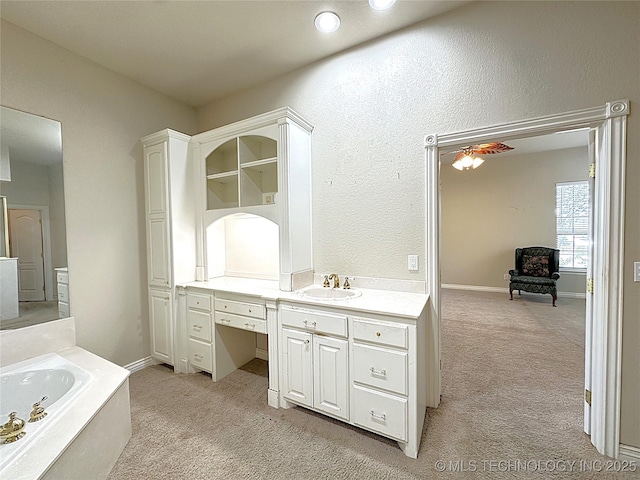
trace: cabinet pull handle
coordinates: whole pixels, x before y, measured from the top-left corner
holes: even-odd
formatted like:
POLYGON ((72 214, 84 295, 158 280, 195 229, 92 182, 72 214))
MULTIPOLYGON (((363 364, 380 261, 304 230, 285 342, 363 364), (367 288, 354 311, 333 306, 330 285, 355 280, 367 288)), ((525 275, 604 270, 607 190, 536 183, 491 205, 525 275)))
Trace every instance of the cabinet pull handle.
POLYGON ((316 326, 316 322, 309 322, 306 320, 303 321, 303 322, 305 326, 313 328, 317 327, 316 326))
POLYGON ((193 325, 193 328, 196 330, 201 330, 203 328, 202 325, 193 325))
POLYGON ((373 367, 370 367, 370 370, 373 375, 386 376, 387 373, 386 370, 377 370, 373 367))
POLYGON ((245 327, 248 328, 256 329, 255 328, 255 324, 245 323, 245 327))
POLYGON ((199 354, 194 354, 194 357, 196 361, 201 361, 203 358, 203 356, 199 354))
POLYGON ((379 332, 376 332, 376 336, 379 337, 381 336, 381 332, 377 331, 379 332))
POLYGON ((373 418, 378 419, 384 421, 386 420, 386 414, 376 414, 372 409, 369 413, 373 418))

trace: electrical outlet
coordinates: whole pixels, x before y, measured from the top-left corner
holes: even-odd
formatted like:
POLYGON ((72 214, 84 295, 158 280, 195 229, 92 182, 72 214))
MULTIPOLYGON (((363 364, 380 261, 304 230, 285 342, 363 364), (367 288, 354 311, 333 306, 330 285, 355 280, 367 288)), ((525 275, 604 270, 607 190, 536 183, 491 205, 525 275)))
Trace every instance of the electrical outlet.
POLYGON ((504 274, 503 279, 506 280, 510 280, 510 275, 508 274, 504 274))
POLYGON ((419 269, 419 259, 418 255, 408 255, 408 270, 411 271, 418 271, 419 269))
POLYGON ((640 282, 640 262, 634 262, 634 282, 640 282))

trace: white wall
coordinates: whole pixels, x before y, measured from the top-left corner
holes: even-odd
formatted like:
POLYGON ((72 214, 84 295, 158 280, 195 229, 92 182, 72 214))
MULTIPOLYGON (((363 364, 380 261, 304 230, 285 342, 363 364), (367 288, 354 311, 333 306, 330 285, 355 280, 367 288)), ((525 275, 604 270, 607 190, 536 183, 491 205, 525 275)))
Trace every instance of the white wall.
MULTIPOLYGON (((560 182, 586 180, 588 175, 588 152, 586 147, 509 156, 485 155, 485 163, 475 170, 459 171, 451 167, 450 162, 441 166, 441 242, 441 267, 443 284, 469 285, 508 288, 509 281, 502 277, 514 267, 514 248, 529 246, 556 246, 555 183, 560 182)), ((585 293, 586 275, 561 273, 558 285, 558 292, 585 293)))
POLYGON ((640 57, 640 4, 636 2, 475 2, 461 8, 315 64, 255 88, 211 104, 198 110, 200 132, 288 104, 315 125, 313 136, 313 196, 314 268, 318 271, 412 279, 423 278, 424 272, 414 276, 407 271, 407 253, 424 253, 424 134, 453 132, 603 105, 606 101, 630 98, 625 229, 625 245, 622 408, 621 437, 623 443, 640 447, 640 378, 637 374, 640 357, 640 284, 632 282, 632 261, 640 259, 640 194, 636 186, 640 175, 640 115, 640 57))
POLYGON ((193 109, 108 70, 4 21, 1 26, 1 63, 0 104, 62 122, 62 134, 71 312, 76 318, 77 344, 122 366, 148 356, 150 352, 147 294, 142 149, 138 141, 140 137, 165 128, 171 128, 189 134, 195 133, 195 114, 193 109))

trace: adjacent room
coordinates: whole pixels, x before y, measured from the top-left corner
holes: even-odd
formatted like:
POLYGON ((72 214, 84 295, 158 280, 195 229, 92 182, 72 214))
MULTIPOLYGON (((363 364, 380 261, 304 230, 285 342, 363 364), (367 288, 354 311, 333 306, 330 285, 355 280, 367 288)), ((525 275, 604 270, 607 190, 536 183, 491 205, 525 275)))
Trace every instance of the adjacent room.
POLYGON ((444 472, 502 478, 538 478, 554 470, 600 473, 606 464, 623 478, 636 476, 640 461, 640 192, 640 116, 640 2, 416 1, 411 0, 144 2, 1 0, 0 55, 2 246, 0 365, 2 371, 0 471, 12 478, 166 478, 430 478, 444 472), (44 386, 18 390, 26 378, 42 378, 44 386), (527 247, 546 247, 549 255, 526 252, 527 247), (51 384, 42 371, 55 371, 58 385, 51 384), (454 169, 456 156, 470 159, 454 169))

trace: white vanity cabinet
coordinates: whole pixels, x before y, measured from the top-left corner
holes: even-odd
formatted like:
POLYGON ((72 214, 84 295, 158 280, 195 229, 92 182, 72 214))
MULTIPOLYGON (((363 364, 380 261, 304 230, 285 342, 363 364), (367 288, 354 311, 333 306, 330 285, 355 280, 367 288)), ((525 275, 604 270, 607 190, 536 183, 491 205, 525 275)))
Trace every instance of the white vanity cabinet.
POLYGON ((407 456, 417 458, 426 409, 426 321, 424 312, 417 318, 392 316, 338 308, 304 306, 300 304, 281 304, 279 311, 280 345, 280 383, 281 405, 285 407, 295 404, 315 410, 395 440, 407 456))
POLYGON ((56 273, 57 287, 58 313, 60 318, 66 318, 70 316, 69 299, 69 292, 68 267, 61 267, 59 268, 55 268, 56 273))
POLYGON ((175 284, 195 280, 195 220, 193 190, 193 168, 188 156, 188 148, 189 136, 170 130, 164 130, 141 139, 144 149, 145 212, 147 231, 147 258, 149 306, 152 340, 152 357, 170 365, 175 365, 175 334, 174 329, 177 310, 177 302, 174 297, 175 284))
POLYGON ((281 332, 282 392, 283 397, 296 403, 344 420, 349 420, 348 342, 346 338, 347 334, 347 316, 299 308, 283 306, 280 311, 282 328, 281 332))

